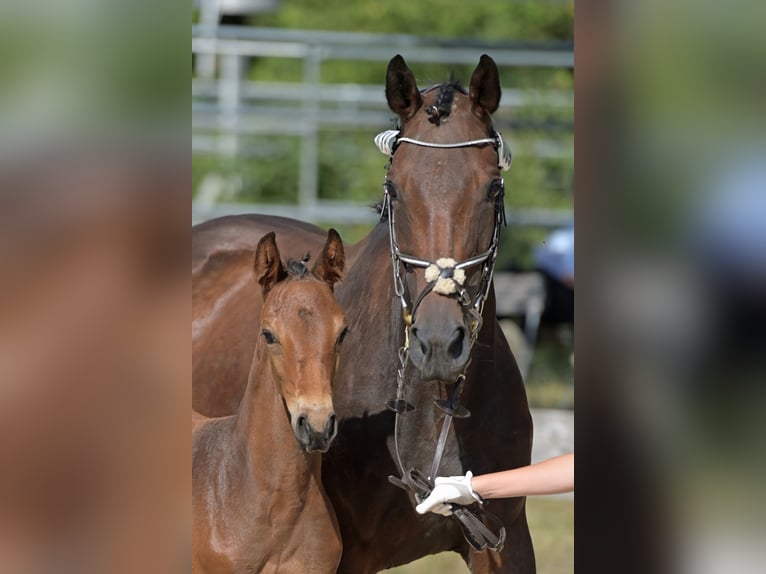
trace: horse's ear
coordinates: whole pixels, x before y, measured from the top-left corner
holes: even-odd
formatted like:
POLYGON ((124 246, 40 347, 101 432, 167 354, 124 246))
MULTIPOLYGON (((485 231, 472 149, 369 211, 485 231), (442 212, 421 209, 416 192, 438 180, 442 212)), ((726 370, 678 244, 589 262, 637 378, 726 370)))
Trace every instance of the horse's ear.
POLYGON ((274 232, 270 232, 263 237, 258 243, 255 256, 254 269, 258 282, 261 286, 264 295, 273 288, 275 284, 284 279, 288 275, 281 261, 279 251, 276 244, 274 232))
POLYGON ((396 55, 388 64, 386 75, 386 96, 390 109, 398 115, 403 121, 409 118, 420 108, 422 101, 414 75, 408 67, 401 55, 396 55))
POLYGON ((331 287, 342 278, 345 262, 345 256, 343 243, 341 237, 334 228, 329 229, 327 239, 320 256, 313 267, 312 272, 316 277, 328 283, 331 287))
POLYGON ((469 93, 476 113, 481 114, 483 110, 491 114, 495 112, 499 105, 501 94, 498 69, 493 59, 485 54, 481 56, 479 63, 473 73, 470 82, 469 93))

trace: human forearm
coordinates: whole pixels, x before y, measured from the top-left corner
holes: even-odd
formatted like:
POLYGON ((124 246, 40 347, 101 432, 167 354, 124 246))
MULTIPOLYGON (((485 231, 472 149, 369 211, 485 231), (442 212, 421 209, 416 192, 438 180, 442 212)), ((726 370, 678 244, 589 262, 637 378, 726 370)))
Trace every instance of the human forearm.
POLYGON ((472 477, 471 484, 475 492, 486 499, 563 493, 572 491, 574 487, 574 454, 570 453, 551 458, 532 465, 504 471, 472 477))

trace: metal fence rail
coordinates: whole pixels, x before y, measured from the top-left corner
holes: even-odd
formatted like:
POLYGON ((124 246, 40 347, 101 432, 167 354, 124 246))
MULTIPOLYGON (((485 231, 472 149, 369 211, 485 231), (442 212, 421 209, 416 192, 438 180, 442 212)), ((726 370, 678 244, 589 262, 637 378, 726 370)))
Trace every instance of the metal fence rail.
POLYGON ((529 42, 460 40, 404 35, 261 28, 257 27, 214 27, 192 26, 192 51, 198 53, 223 54, 229 55, 356 60, 384 62, 390 59, 394 49, 402 54, 407 61, 444 64, 474 64, 477 60, 477 51, 491 51, 493 58, 499 66, 557 67, 574 68, 573 44, 568 42, 529 42))
MULTIPOLYGON (((368 206, 355 203, 322 201, 319 197, 319 134, 321 130, 383 128, 389 127, 391 118, 381 85, 326 84, 320 83, 322 64, 331 60, 387 62, 394 53, 401 53, 409 63, 474 64, 482 52, 490 53, 499 66, 550 67, 571 68, 574 61, 571 43, 488 42, 426 38, 416 36, 217 26, 212 27, 192 26, 192 52, 195 57, 195 73, 192 80, 192 153, 226 156, 248 155, 259 151, 247 142, 277 135, 299 137, 300 149, 297 205, 278 205, 221 203, 212 184, 193 201, 193 222, 225 214, 256 211, 290 216, 319 223, 329 221, 359 223, 375 220, 368 206), (302 60, 302 81, 293 83, 247 81, 245 75, 250 59, 258 57, 292 58, 302 60)), ((510 111, 530 103, 559 110, 573 109, 573 93, 553 90, 538 91, 506 90, 497 114, 499 128, 509 123, 510 111)), ((508 214, 509 224, 530 224, 554 227, 571 218, 571 213, 540 210, 524 214, 518 210, 508 214)), ((572 147, 554 138, 539 137, 530 148, 539 157, 572 158, 572 147)), ((554 121, 543 128, 571 133, 572 123, 554 121)))
MULTIPOLYGON (((331 222, 342 224, 375 223, 379 217, 371 205, 363 203, 321 200, 312 205, 268 204, 261 203, 257 204, 241 203, 213 202, 202 199, 192 202, 192 218, 195 223, 217 217, 228 215, 242 215, 256 212, 261 214, 283 216, 316 223, 331 222)), ((572 223, 572 212, 568 210, 540 209, 527 208, 510 210, 506 208, 506 219, 509 226, 518 227, 560 228, 572 223)))

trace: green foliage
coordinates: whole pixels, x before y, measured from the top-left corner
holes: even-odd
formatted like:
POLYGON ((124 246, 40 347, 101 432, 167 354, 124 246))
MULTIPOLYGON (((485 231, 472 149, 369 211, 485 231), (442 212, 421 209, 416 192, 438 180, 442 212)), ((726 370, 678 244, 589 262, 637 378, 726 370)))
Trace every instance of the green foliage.
MULTIPOLYGON (((192 166, 192 183, 195 193, 199 193, 199 186, 207 174, 215 174, 227 183, 222 199, 233 201, 265 203, 288 203, 297 201, 298 179, 298 171, 296 167, 299 143, 294 137, 269 137, 268 144, 247 148, 258 150, 247 155, 223 156, 202 155, 193 157, 192 166)), ((248 144, 248 138, 238 140, 243 147, 248 144)))
POLYGON ((497 270, 526 270, 535 268, 533 260, 533 251, 535 246, 540 245, 549 233, 546 229, 534 227, 508 227, 503 230, 496 264, 497 270))
POLYGON ((366 130, 335 130, 320 135, 320 198, 330 200, 347 200, 371 203, 380 200, 385 170, 386 159, 373 144, 370 132, 366 130))
MULTIPOLYGON (((573 41, 573 1, 551 2, 530 1, 500 2, 493 0, 422 2, 399 0, 376 2, 345 0, 282 0, 276 11, 248 18, 251 25, 282 28, 414 35, 458 40, 476 38, 485 42, 530 41, 573 41)), ((569 157, 547 157, 539 151, 543 146, 572 149, 573 113, 571 107, 556 108, 535 101, 534 96, 514 110, 511 118, 506 110, 497 113, 496 124, 513 146, 514 166, 505 175, 507 208, 572 208, 573 159, 569 157)), ((296 202, 301 139, 295 135, 253 142, 260 147, 242 146, 251 155, 231 157, 193 156, 193 183, 195 190, 206 174, 215 173, 227 181, 226 199, 231 201, 296 202)), ((376 132, 392 126, 388 123, 375 128, 324 129, 319 135, 319 199, 373 203, 380 198, 386 160, 371 142, 376 132)), ((504 89, 553 90, 572 92, 574 75, 569 69, 500 67, 501 83, 504 89)), ((386 63, 330 60, 322 62, 320 82, 378 85, 382 94, 386 63)), ((515 229, 505 234, 498 264, 502 267, 530 268, 532 248, 548 233, 541 229, 515 229)), ((265 57, 252 59, 245 73, 247 80, 275 82, 299 82, 303 80, 303 60, 265 57)), ((456 66, 415 63, 411 65, 421 87, 444 81, 452 75, 466 84, 475 65, 456 66)), ((269 106, 281 106, 285 102, 270 102, 269 106)))
POLYGON ((441 0, 437 2, 414 2, 410 0, 389 0, 382 2, 343 0, 282 0, 276 12, 255 17, 251 20, 255 25, 324 30, 341 30, 374 33, 409 34, 430 37, 481 37, 488 40, 506 40, 510 38, 524 40, 573 40, 573 2, 544 2, 538 1, 499 2, 495 0, 475 0, 469 3, 462 0, 441 0))

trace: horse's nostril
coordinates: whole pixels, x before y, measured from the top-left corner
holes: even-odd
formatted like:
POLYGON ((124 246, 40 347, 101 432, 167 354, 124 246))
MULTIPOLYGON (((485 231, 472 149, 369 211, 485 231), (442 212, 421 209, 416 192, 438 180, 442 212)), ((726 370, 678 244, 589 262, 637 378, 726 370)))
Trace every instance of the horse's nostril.
POLYGON ((300 414, 297 420, 297 427, 302 430, 307 430, 307 418, 305 414, 300 414))
POLYGON ((461 328, 456 329, 456 334, 453 338, 449 345, 448 350, 449 355, 454 359, 458 359, 463 353, 464 342, 465 336, 465 329, 461 328))
POLYGON ((410 332, 413 339, 415 341, 419 344, 419 349, 421 353, 424 357, 428 354, 429 348, 428 344, 424 341, 419 338, 418 335, 419 332, 417 327, 412 326, 410 332))

